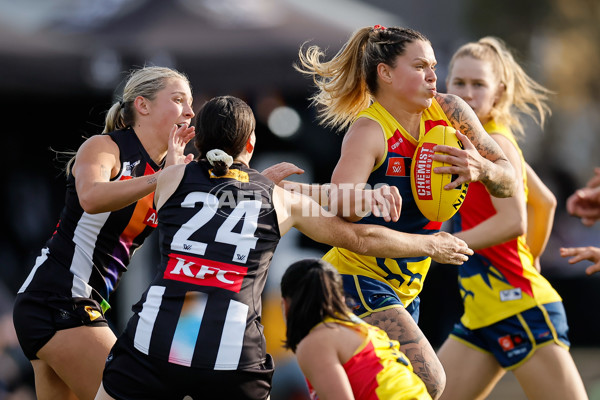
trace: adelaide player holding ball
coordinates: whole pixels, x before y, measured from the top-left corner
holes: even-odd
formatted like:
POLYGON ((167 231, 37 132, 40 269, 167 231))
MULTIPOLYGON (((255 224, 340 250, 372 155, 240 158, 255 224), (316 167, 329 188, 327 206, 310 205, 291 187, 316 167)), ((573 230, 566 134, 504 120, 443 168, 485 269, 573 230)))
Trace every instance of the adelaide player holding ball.
MULTIPOLYGON (((367 185, 374 188, 384 183, 397 188, 402 196, 402 211, 400 217, 390 221, 375 216, 347 215, 343 216, 351 221, 384 225, 398 231, 442 237, 448 233, 440 232, 441 222, 431 221, 418 210, 412 195, 409 172, 419 140, 434 127, 440 125, 455 128, 457 136, 464 145, 464 149, 443 145, 436 146, 434 158, 449 165, 436 168, 435 173, 457 175, 456 179, 444 187, 447 191, 472 181, 481 181, 493 196, 507 197, 513 195, 516 187, 515 171, 498 145, 487 134, 472 109, 457 96, 437 93, 435 67, 437 62, 430 42, 424 35, 411 29, 399 27, 387 28, 377 25, 360 29, 353 34, 338 53, 330 61, 322 61, 324 54, 318 46, 300 49, 298 70, 312 78, 318 88, 312 98, 319 111, 319 120, 324 125, 342 130, 348 128, 343 141, 340 158, 332 176, 332 195, 338 198, 337 210, 343 210, 344 197, 333 193, 334 189, 350 185, 358 190, 367 185)), ((416 372, 423 380, 433 398, 439 397, 445 385, 444 371, 431 346, 417 325, 420 292, 432 259, 428 256, 417 255, 407 258, 387 258, 367 257, 339 248, 333 248, 323 258, 335 266, 342 275, 347 299, 354 303, 353 312, 367 322, 386 331, 391 338, 400 342, 402 351, 408 356, 416 372)))

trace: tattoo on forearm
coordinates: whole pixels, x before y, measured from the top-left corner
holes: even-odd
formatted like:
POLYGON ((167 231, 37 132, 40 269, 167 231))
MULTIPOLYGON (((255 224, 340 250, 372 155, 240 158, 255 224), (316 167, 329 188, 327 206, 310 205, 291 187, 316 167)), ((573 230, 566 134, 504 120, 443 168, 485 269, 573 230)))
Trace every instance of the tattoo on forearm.
POLYGON ((458 103, 456 97, 452 96, 438 96, 437 99, 444 112, 449 118, 454 128, 460 131, 470 139, 481 155, 494 162, 500 155, 491 148, 480 142, 476 134, 475 127, 477 123, 473 118, 477 118, 473 111, 467 108, 462 104, 458 103))
MULTIPOLYGON (((504 159, 508 162, 498 150, 493 141, 482 142, 481 138, 488 134, 482 131, 478 136, 477 129, 482 130, 478 122, 476 114, 464 103, 459 102, 456 96, 444 95, 437 95, 436 99, 454 127, 468 137, 471 142, 481 155, 493 163, 496 163, 499 159, 504 159)), ((510 193, 510 188, 513 186, 512 177, 506 174, 497 177, 492 181, 489 170, 483 170, 484 175, 480 180, 492 195, 499 197, 507 197, 510 193)))
POLYGON ((148 185, 155 185, 157 182, 157 178, 154 176, 149 176, 147 181, 148 185))

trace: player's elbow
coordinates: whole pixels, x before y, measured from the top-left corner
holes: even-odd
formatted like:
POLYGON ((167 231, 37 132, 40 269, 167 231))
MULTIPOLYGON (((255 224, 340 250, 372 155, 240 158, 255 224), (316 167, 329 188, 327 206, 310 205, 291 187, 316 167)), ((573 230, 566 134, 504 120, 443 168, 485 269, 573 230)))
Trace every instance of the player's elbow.
POLYGON ((527 232, 527 222, 526 218, 512 218, 505 221, 505 225, 507 228, 508 234, 511 238, 515 238, 519 237, 523 235, 527 232))
MULTIPOLYGON (((353 234, 349 241, 349 245, 348 249, 358 254, 363 255, 369 255, 373 252, 374 242, 371 234, 369 229, 354 229, 353 234)), ((353 225, 359 228, 365 228, 365 226, 357 225, 353 225)))
POLYGON ((507 198, 515 196, 516 193, 519 188, 519 186, 516 180, 512 179, 507 179, 503 185, 499 185, 500 189, 499 194, 497 197, 502 198, 507 198))
POLYGON ((498 198, 506 198, 513 197, 519 189, 519 185, 517 179, 515 179, 515 170, 509 162, 504 160, 497 160, 496 164, 503 167, 505 172, 499 179, 490 180, 486 186, 491 195, 498 198))
POLYGON ((557 201, 556 197, 552 192, 548 192, 547 196, 544 198, 547 210, 555 211, 557 207, 557 201))
POLYGON ((79 195, 79 201, 80 205, 85 212, 89 214, 95 214, 100 213, 105 211, 102 206, 99 202, 96 196, 88 195, 79 195))

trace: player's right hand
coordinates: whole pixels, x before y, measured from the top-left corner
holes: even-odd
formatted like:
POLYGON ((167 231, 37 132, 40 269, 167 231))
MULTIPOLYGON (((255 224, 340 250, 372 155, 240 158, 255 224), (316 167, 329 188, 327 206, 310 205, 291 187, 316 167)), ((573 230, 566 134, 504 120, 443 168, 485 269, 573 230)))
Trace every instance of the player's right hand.
POLYGON ((468 260, 468 256, 473 255, 474 251, 468 247, 467 243, 457 237, 446 232, 438 232, 431 236, 433 246, 433 250, 430 256, 433 260, 439 263, 444 264, 462 265, 466 261, 468 260))

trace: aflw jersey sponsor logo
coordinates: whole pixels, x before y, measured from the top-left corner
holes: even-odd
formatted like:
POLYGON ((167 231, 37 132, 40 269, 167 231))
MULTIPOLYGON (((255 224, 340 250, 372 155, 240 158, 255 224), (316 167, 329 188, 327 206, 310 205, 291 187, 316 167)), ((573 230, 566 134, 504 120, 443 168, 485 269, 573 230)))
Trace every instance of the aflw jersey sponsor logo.
POLYGON ((499 292, 500 296, 500 300, 503 302, 507 301, 518 300, 522 299, 522 293, 521 288, 515 288, 511 289, 503 290, 499 292))
POLYGON ((239 293, 244 278, 247 274, 248 268, 225 263, 178 254, 170 253, 169 260, 163 278, 173 280, 189 283, 202 286, 208 286, 217 287, 239 293))
POLYGON ((386 176, 408 176, 407 169, 405 166, 405 157, 391 157, 388 159, 388 163, 386 172, 386 176))
POLYGON ((387 145, 388 153, 392 153, 398 155, 411 158, 417 146, 413 144, 403 136, 401 132, 397 129, 391 137, 387 141, 387 145))
POLYGON ((415 179, 416 191, 419 198, 423 200, 432 200, 431 182, 431 178, 434 150, 433 152, 433 147, 437 144, 433 143, 424 143, 415 156, 414 164, 415 172, 415 179))
POLYGON ((402 145, 403 141, 402 135, 399 130, 396 130, 393 136, 388 139, 387 142, 388 148, 388 152, 399 153, 400 153, 399 148, 402 145))

